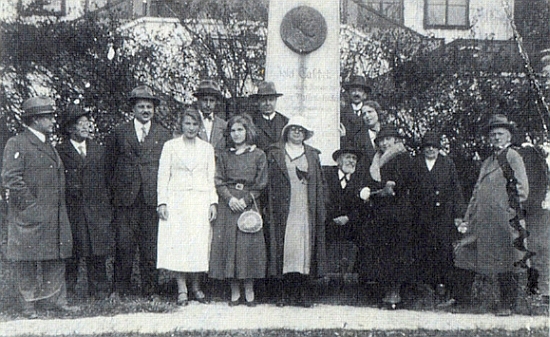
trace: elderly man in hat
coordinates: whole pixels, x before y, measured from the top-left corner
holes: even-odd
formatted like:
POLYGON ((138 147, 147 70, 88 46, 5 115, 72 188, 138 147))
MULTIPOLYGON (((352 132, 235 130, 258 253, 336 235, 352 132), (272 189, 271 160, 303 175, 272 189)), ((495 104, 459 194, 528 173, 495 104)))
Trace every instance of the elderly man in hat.
POLYGON ((521 203, 526 200, 529 192, 528 180, 523 160, 519 153, 510 147, 515 124, 509 121, 506 116, 498 114, 491 116, 488 125, 488 134, 490 143, 493 148, 493 152, 483 163, 475 187, 462 223, 457 227, 465 234, 456 245, 455 252, 455 265, 460 268, 473 271, 486 276, 496 276, 500 287, 500 300, 496 314, 502 316, 511 315, 516 302, 518 282, 517 273, 519 255, 523 245, 522 232, 522 216, 521 203))
POLYGON ((225 130, 227 126, 227 122, 218 116, 215 115, 216 108, 223 98, 218 82, 211 79, 205 79, 200 82, 197 89, 193 94, 197 99, 196 106, 200 113, 202 124, 198 136, 201 139, 208 142, 213 146, 215 150, 222 150, 226 147, 225 130))
POLYGON ((344 136, 356 133, 356 129, 361 123, 362 113, 361 109, 363 105, 363 101, 367 100, 368 96, 372 91, 372 87, 367 82, 366 78, 363 76, 353 75, 349 81, 343 84, 343 88, 345 91, 347 99, 344 106, 340 112, 340 121, 343 127, 343 131, 342 136, 344 136))
POLYGON ((115 213, 114 223, 116 234, 116 244, 114 269, 115 295, 126 295, 131 294, 131 279, 134 253, 139 246, 139 263, 143 296, 151 296, 156 294, 158 286, 158 275, 156 267, 158 220, 157 213, 157 178, 160 155, 165 142, 172 138, 170 132, 159 124, 153 121, 155 110, 160 101, 148 86, 138 86, 130 92, 129 100, 134 116, 133 120, 116 127, 107 140, 106 157, 107 178, 111 190, 115 213))
POLYGON ((470 286, 473 280, 471 273, 461 271, 453 266, 453 243, 460 237, 455 225, 461 222, 466 207, 463 197, 462 190, 454 163, 451 158, 440 154, 441 144, 439 136, 433 132, 427 132, 422 139, 421 148, 422 155, 416 157, 413 165, 412 174, 411 202, 414 212, 413 220, 415 225, 417 238, 417 271, 419 275, 419 281, 429 285, 436 290, 440 307, 469 301, 470 286))
POLYGON ((91 138, 91 123, 89 119, 89 113, 85 111, 78 105, 70 105, 63 119, 62 130, 64 137, 63 142, 56 146, 66 169, 66 203, 73 236, 73 257, 67 261, 66 277, 68 293, 75 294, 78 272, 78 265, 81 258, 85 260, 87 273, 88 295, 97 298, 104 298, 110 295, 111 287, 108 281, 106 269, 106 258, 113 254, 114 242, 114 231, 111 224, 113 214, 105 172, 105 149, 91 138))
POLYGON ((23 315, 29 318, 37 318, 35 306, 36 301, 47 300, 49 306, 65 311, 75 309, 67 306, 65 278, 65 260, 72 255, 72 235, 65 203, 65 180, 63 163, 57 152, 47 138, 53 132, 55 123, 54 100, 41 96, 26 99, 22 105, 23 111, 21 118, 27 127, 25 131, 9 139, 3 155, 2 184, 7 191, 9 207, 8 224, 8 238, 6 256, 9 260, 14 261, 19 295, 21 302, 23 315))
MULTIPOLYGON (((325 175, 327 190, 326 215, 326 227, 327 255, 341 262, 346 258, 352 257, 352 263, 354 259, 354 248, 351 242, 356 242, 356 226, 361 224, 364 220, 366 208, 363 201, 359 196, 359 192, 366 184, 365 176, 356 170, 358 162, 363 155, 362 151, 351 148, 343 148, 333 152, 332 157, 338 166, 330 166, 325 169, 325 175)), ((338 270, 341 272, 352 272, 353 265, 351 262, 346 270, 338 270)))
POLYGON ((269 145, 280 141, 281 131, 288 122, 289 118, 276 111, 277 98, 284 94, 276 92, 275 83, 263 81, 257 84, 257 93, 250 96, 258 101, 259 112, 253 115, 253 120, 258 130, 258 137, 256 143, 258 147, 265 151, 269 145))

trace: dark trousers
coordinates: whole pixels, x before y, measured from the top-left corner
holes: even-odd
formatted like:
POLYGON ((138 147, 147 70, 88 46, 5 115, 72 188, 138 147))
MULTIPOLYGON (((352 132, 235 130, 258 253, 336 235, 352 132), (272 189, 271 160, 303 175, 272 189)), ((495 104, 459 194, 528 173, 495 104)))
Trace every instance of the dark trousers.
MULTIPOLYGON (((88 287, 88 294, 91 296, 103 296, 107 295, 112 291, 112 287, 107 278, 106 263, 107 256, 92 256, 83 258, 86 264, 88 287)), ((79 262, 80 258, 76 256, 67 260, 66 269, 66 273, 67 291, 74 293, 76 289, 79 262)))
POLYGON ((131 289, 131 280, 133 264, 133 259, 137 248, 139 248, 139 264, 141 279, 141 289, 143 295, 150 295, 158 293, 158 272, 156 268, 158 227, 158 218, 155 206, 146 205, 142 197, 138 197, 132 206, 126 207, 117 207, 115 213, 116 245, 114 269, 115 291, 124 294, 129 294, 131 289))
POLYGON ((511 272, 506 272, 504 273, 499 273, 497 276, 498 281, 500 290, 500 303, 502 308, 511 309, 515 306, 517 298, 518 292, 518 274, 511 272))

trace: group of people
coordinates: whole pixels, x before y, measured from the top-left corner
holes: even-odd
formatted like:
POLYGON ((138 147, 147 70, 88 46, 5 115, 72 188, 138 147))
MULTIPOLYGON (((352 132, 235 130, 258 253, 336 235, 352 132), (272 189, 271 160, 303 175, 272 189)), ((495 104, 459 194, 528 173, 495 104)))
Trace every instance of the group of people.
POLYGON ((6 257, 15 263, 23 315, 36 318, 37 306, 50 306, 63 311, 78 310, 68 305, 67 294, 75 294, 79 261, 86 263, 89 296, 97 298, 114 298, 136 294, 132 276, 135 254, 139 251, 140 296, 155 298, 159 295, 158 269, 168 270, 178 283, 177 304, 184 306, 191 300, 206 303, 210 297, 203 290, 204 275, 230 287, 229 305, 256 306, 255 281, 269 282, 262 295, 272 297, 277 306, 294 305, 311 308, 313 300, 309 281, 327 274, 327 245, 351 240, 358 248, 355 268, 362 284, 377 282, 382 304, 394 309, 402 303, 400 290, 405 283, 422 283, 444 292, 449 305, 468 300, 474 273, 498 276, 501 292, 498 314, 511 315, 517 290, 517 264, 520 248, 516 240, 525 226, 518 207, 528 194, 528 182, 521 156, 510 146, 513 124, 503 115, 492 116, 487 131, 496 152, 484 162, 471 201, 466 205, 453 161, 441 151, 441 137, 428 131, 422 139, 421 154, 412 158, 396 128, 380 122, 381 105, 366 98, 371 89, 364 77, 356 76, 344 85, 351 102, 341 112, 341 147, 331 155, 338 166, 322 167, 317 150, 306 143, 315 133, 302 116, 287 117, 276 111, 277 98, 281 96, 272 82, 260 82, 255 96, 259 112, 238 114, 225 121, 216 114, 216 107, 223 98, 218 82, 210 79, 201 81, 195 93, 198 102, 179 114, 177 132, 172 133, 153 119, 160 101, 148 86, 138 86, 128 95, 134 119, 116 127, 101 146, 92 139, 90 114, 76 105, 61 114, 62 141, 54 148, 48 140, 56 122, 55 101, 45 97, 32 97, 23 102, 21 119, 28 129, 8 141, 3 156, 2 183, 9 206, 6 257), (107 278, 106 260, 114 256, 114 279, 107 278))

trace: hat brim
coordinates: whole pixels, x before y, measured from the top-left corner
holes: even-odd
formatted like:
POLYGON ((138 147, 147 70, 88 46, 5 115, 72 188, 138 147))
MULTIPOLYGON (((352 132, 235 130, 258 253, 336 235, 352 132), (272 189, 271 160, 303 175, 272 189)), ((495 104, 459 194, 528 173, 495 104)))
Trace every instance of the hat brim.
POLYGON ((202 90, 193 93, 193 96, 197 97, 197 98, 205 96, 216 96, 219 100, 223 99, 223 95, 219 92, 212 90, 202 90))
POLYGON ((254 98, 269 97, 280 97, 284 95, 281 93, 274 93, 272 94, 253 94, 248 97, 254 98))
POLYGON ((493 129, 498 128, 505 128, 511 131, 513 131, 517 128, 516 127, 515 123, 492 123, 494 124, 487 125, 485 128, 487 132, 493 129))
POLYGON ((344 85, 343 86, 344 90, 349 91, 350 88, 357 87, 363 88, 367 93, 369 93, 373 91, 373 89, 371 86, 359 84, 346 84, 344 85))
POLYGON ((422 143, 421 145, 421 149, 422 149, 428 146, 432 146, 436 148, 441 149, 441 145, 437 143, 433 142, 425 142, 427 143, 422 143))
POLYGON ((358 161, 359 160, 361 159, 363 155, 362 151, 354 149, 337 149, 332 155, 333 160, 336 161, 342 155, 348 153, 356 155, 358 161))
POLYGON ((288 124, 284 126, 281 132, 282 139, 283 137, 284 139, 285 134, 288 133, 290 127, 293 126, 298 126, 303 128, 306 130, 306 134, 304 137, 304 141, 309 139, 313 137, 314 133, 314 131, 302 125, 294 124, 288 124))

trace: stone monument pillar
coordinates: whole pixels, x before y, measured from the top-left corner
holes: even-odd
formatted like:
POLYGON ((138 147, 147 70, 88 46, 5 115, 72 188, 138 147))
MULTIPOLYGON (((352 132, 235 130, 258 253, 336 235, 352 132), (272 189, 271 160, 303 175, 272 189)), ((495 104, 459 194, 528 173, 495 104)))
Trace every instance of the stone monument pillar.
POLYGON ((339 146, 340 72, 339 28, 339 0, 286 0, 284 1, 270 1, 269 11, 266 71, 265 80, 274 82, 284 95, 278 99, 277 110, 289 117, 296 115, 305 116, 316 134, 306 142, 322 151, 321 160, 323 165, 334 165, 331 155, 339 146))

